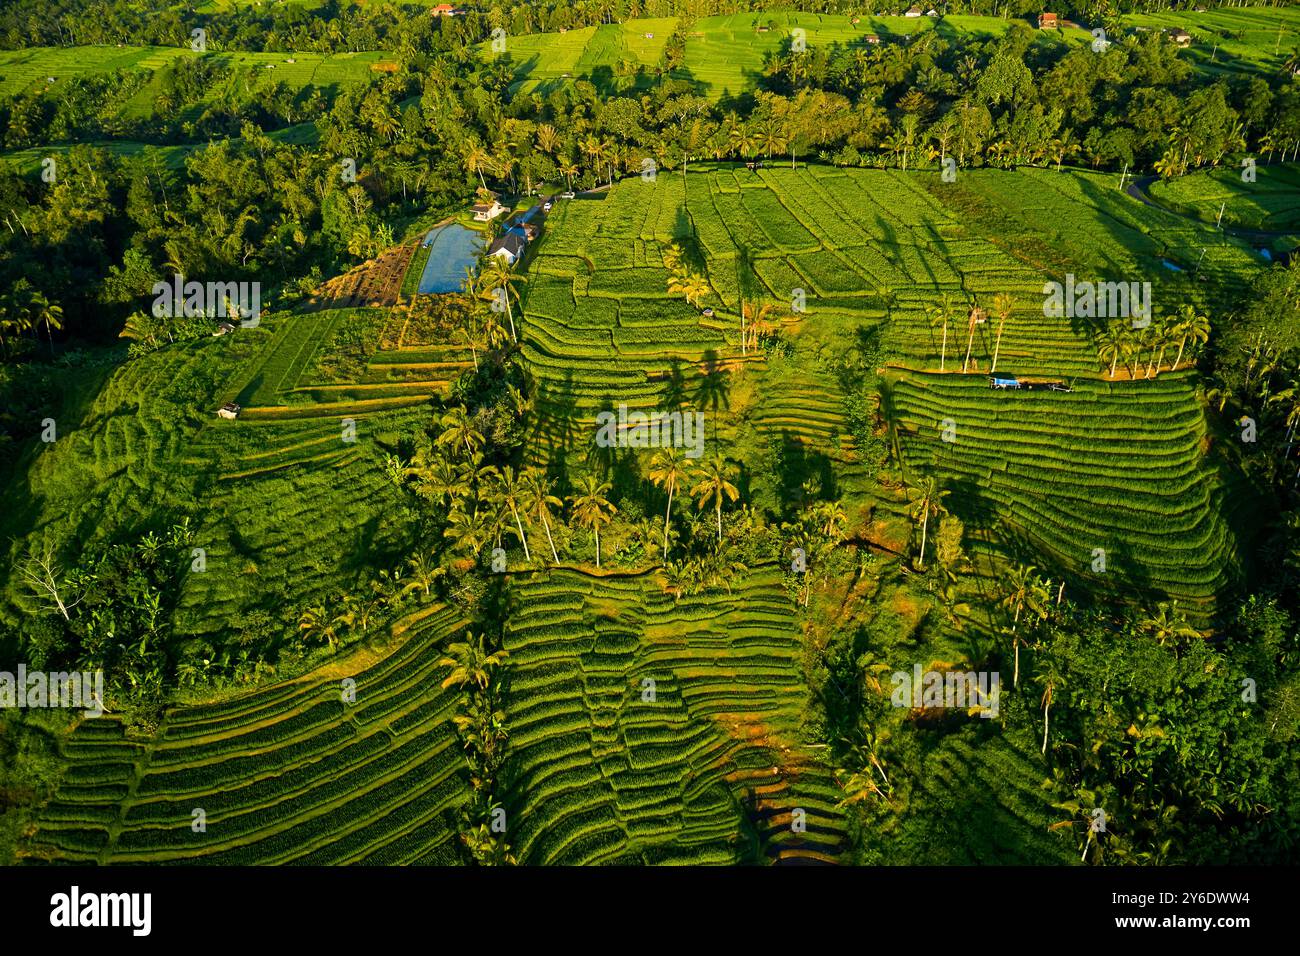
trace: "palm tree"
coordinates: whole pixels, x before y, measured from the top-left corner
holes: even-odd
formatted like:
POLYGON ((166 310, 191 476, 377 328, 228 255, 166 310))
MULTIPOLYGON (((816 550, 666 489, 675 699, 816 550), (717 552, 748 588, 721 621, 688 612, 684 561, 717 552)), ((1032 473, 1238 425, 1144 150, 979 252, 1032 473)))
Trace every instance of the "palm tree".
POLYGON ((702 276, 689 271, 681 275, 672 275, 668 280, 668 291, 672 294, 682 295, 688 303, 694 307, 698 307, 699 303, 711 290, 711 286, 702 276))
POLYGON ((554 154, 559 144, 559 137, 556 128, 549 124, 540 124, 537 129, 536 133, 537 149, 546 154, 554 154))
POLYGON ((667 492, 667 506, 665 514, 663 540, 663 556, 666 563, 668 552, 668 537, 671 518, 671 507, 676 489, 690 480, 690 471, 689 460, 680 455, 676 447, 668 446, 657 453, 651 461, 649 468, 649 477, 654 484, 667 492))
POLYGON ((994 298, 994 309, 999 318, 999 324, 996 337, 994 353, 990 372, 995 372, 1000 349, 1000 344, 1006 320, 1014 313, 1014 298, 1008 293, 999 293, 994 298))
POLYGON ((417 493, 424 497, 441 503, 445 500, 449 502, 453 502, 468 495, 470 491, 470 486, 451 461, 439 455, 430 462, 426 459, 409 467, 407 471, 417 476, 417 493))
POLYGON ((606 143, 594 134, 588 134, 579 145, 580 149, 587 157, 589 163, 595 171, 598 180, 600 166, 607 155, 608 147, 606 143))
POLYGON ((701 480, 691 490, 692 496, 697 499, 697 506, 702 509, 712 501, 715 508, 718 542, 722 542, 721 511, 724 498, 735 501, 739 498, 739 491, 729 479, 733 470, 720 455, 716 456, 704 464, 701 480))
POLYGON ((39 328, 42 324, 46 329, 51 355, 53 355, 52 329, 62 330, 63 326, 61 320, 63 313, 61 306, 51 302, 42 292, 36 292, 31 296, 28 309, 31 320, 31 329, 39 328))
POLYGON ((560 173, 565 176, 568 189, 572 192, 573 179, 580 171, 578 165, 570 159, 566 159, 560 162, 559 169, 560 173))
POLYGON ((816 507, 815 514, 819 530, 829 539, 832 544, 837 544, 844 539, 844 528, 847 521, 847 515, 841 503, 837 501, 823 501, 816 507))
POLYGON ((1102 362, 1110 361, 1109 378, 1114 378, 1117 365, 1122 357, 1126 354, 1127 338, 1125 332, 1113 325, 1109 325, 1102 330, 1098 347, 1098 354, 1102 362))
POLYGON ((1040 664, 1041 670, 1036 676, 1037 680, 1044 688, 1040 702, 1043 712, 1043 735, 1042 754, 1046 754, 1048 736, 1050 707, 1054 701, 1055 693, 1064 682, 1064 676, 1058 667, 1052 655, 1049 653, 1042 656, 1043 660, 1040 664))
POLYGON ((477 141, 471 140, 466 146, 463 161, 467 170, 472 174, 477 173, 480 177, 482 188, 487 189, 486 183, 483 173, 484 169, 495 172, 494 160, 491 153, 477 141))
POLYGON ((1153 635, 1161 646, 1165 646, 1176 643, 1178 639, 1195 639, 1201 636, 1196 630, 1190 627, 1185 616, 1177 610, 1177 602, 1170 603, 1160 602, 1155 612, 1141 622, 1141 627, 1153 635))
POLYGON ((742 341, 746 333, 750 340, 750 346, 756 349, 760 337, 769 333, 772 328, 771 317, 776 310, 771 303, 764 302, 759 304, 747 303, 742 307, 742 315, 747 327, 742 333, 742 341))
POLYGON ((471 632, 466 632, 466 640, 450 644, 444 657, 439 660, 439 665, 450 667, 450 672, 441 684, 441 688, 474 686, 481 690, 486 690, 492 681, 495 670, 506 662, 509 656, 505 649, 489 653, 482 635, 476 636, 471 632))
POLYGON ((477 357, 477 339, 473 331, 467 329, 462 327, 455 330, 455 335, 466 343, 471 349, 474 366, 476 372, 480 369, 477 357))
POLYGON ((483 514, 476 502, 471 509, 464 502, 450 510, 448 517, 448 526, 444 529, 443 536, 454 543, 455 547, 476 559, 484 544, 492 538, 492 530, 489 526, 487 515, 483 514))
POLYGON ((463 444, 466 450, 466 457, 472 457, 476 449, 481 448, 485 441, 484 437, 471 420, 465 408, 458 405, 442 416, 440 423, 442 430, 435 442, 440 446, 458 447, 463 444))
POLYGON ((525 281, 523 276, 513 272, 502 256, 493 256, 488 258, 482 274, 486 289, 490 289, 504 300, 510 328, 511 340, 518 341, 513 321, 511 298, 518 300, 518 291, 513 285, 525 281))
POLYGON ((972 305, 968 318, 968 344, 963 364, 963 374, 967 374, 973 342, 973 336, 976 325, 986 321, 984 311, 977 306, 972 305))
POLYGON ((946 344, 951 308, 949 297, 945 295, 941 305, 928 308, 927 312, 930 318, 931 329, 942 326, 941 365, 940 372, 944 371, 946 356, 946 344))
POLYGON ((1045 613, 1045 603, 1050 596, 1036 572, 1036 567, 1017 564, 1011 571, 1007 579, 1007 589, 1001 602, 1002 606, 1013 610, 1013 621, 1010 631, 1014 652, 1014 664, 1013 687, 1018 686, 1019 664, 1019 648, 1022 640, 1017 636, 1018 621, 1022 611, 1027 608, 1030 612, 1041 615, 1045 613))
POLYGON ((425 598, 429 597, 431 587, 445 572, 433 559, 432 553, 420 551, 408 559, 407 566, 411 572, 411 580, 404 586, 403 591, 408 592, 419 589, 423 591, 425 598))
POLYGON ((325 641, 332 652, 337 648, 339 641, 337 627, 340 622, 338 618, 328 613, 323 605, 315 605, 304 609, 299 618, 299 632, 306 636, 310 636, 325 641))
POLYGON ((551 493, 552 484, 540 469, 529 468, 524 470, 521 478, 523 487, 524 503, 529 513, 542 520, 554 561, 558 564, 558 554, 556 550, 549 525, 550 508, 560 508, 563 502, 551 493))
POLYGON ((678 274, 681 269, 683 250, 677 243, 671 243, 661 248, 661 258, 665 269, 671 274, 678 274))
POLYGON ((1207 316, 1197 312, 1193 306, 1187 305, 1182 308, 1179 320, 1172 329, 1173 334, 1180 336, 1179 350, 1173 366, 1176 371, 1182 358, 1185 347, 1190 340, 1194 348, 1207 342, 1211 329, 1210 323, 1207 316))
POLYGON ((921 520, 921 543, 918 558, 918 569, 924 568, 924 553, 926 545, 929 517, 933 514, 937 516, 948 512, 941 502, 950 492, 941 488, 937 478, 931 475, 926 477, 916 486, 908 490, 908 497, 914 504, 912 518, 921 520))
POLYGON ((506 466, 501 469, 497 478, 496 497, 497 501, 508 509, 515 522, 517 532, 525 553, 525 561, 532 561, 526 536, 519 512, 519 507, 525 507, 526 489, 520 477, 512 467, 506 466))
POLYGON ((605 496, 612 487, 609 482, 600 480, 592 474, 583 475, 578 487, 579 494, 570 496, 574 520, 582 527, 592 530, 595 538, 596 560, 596 567, 600 569, 600 528, 610 522, 617 509, 605 496))

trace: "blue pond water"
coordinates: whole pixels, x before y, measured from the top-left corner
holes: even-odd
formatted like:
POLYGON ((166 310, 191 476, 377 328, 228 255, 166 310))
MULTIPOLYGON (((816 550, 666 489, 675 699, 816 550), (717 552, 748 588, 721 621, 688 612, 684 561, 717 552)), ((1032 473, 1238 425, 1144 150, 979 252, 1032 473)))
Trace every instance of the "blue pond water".
POLYGON ((460 292, 464 285, 466 269, 473 266, 484 244, 483 234, 454 223, 450 223, 431 230, 422 242, 423 247, 430 248, 430 254, 422 273, 418 291, 422 294, 438 294, 460 292))

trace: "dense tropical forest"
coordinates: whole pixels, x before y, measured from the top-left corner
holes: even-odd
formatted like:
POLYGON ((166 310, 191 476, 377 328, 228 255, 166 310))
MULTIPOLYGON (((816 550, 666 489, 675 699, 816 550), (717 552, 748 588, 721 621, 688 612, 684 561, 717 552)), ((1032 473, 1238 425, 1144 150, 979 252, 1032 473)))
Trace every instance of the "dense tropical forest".
POLYGON ((1280 5, 1084 2, 1044 25, 1037 4, 975 0, 908 17, 902 3, 578 2, 438 9, 428 4, 15 0, 0 11, 0 634, 0 671, 104 672, 104 717, 42 707, 0 709, 0 861, 15 862, 490 864, 602 863, 1127 864, 1294 862, 1300 829, 1300 259, 1300 10, 1280 5), (172 280, 258 288, 260 314, 220 325, 224 310, 157 308, 172 280), (1046 288, 1079 280, 1150 289, 1146 313, 1045 309, 1046 288), (628 416, 703 423, 698 447, 628 431, 628 416), (958 705, 919 689, 921 674, 994 675, 958 705), (427 292, 441 267, 455 290, 427 292))

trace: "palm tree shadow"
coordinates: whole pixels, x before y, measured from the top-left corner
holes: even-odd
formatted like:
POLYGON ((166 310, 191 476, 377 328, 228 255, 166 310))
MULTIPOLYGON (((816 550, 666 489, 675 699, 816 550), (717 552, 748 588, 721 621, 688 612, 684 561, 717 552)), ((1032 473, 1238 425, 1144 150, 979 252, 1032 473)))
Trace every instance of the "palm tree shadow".
POLYGON ((703 361, 703 371, 696 389, 695 399, 697 407, 706 408, 716 413, 720 406, 730 410, 730 396, 729 377, 726 369, 720 363, 716 350, 709 349, 704 352, 703 361))

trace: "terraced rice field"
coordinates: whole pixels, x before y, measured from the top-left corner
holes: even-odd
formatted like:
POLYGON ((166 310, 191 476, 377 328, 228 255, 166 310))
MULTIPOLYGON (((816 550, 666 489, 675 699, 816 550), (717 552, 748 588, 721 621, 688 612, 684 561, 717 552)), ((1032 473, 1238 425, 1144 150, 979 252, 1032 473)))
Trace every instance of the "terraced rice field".
POLYGON ((114 46, 80 46, 75 48, 61 47, 39 47, 0 51, 0 96, 45 89, 73 77, 94 73, 141 69, 160 70, 178 59, 196 55, 186 48, 114 46), (49 77, 55 77, 54 85, 47 82, 49 77))
MULTIPOLYGON (((507 37, 506 53, 515 65, 518 82, 516 90, 546 94, 558 84, 580 78, 589 78, 600 66, 612 71, 620 62, 650 68, 659 62, 665 45, 676 24, 676 17, 641 19, 622 24, 616 23, 569 30, 564 33, 538 34, 507 37)), ((479 47, 481 57, 496 56, 488 42, 479 47)))
POLYGON ((651 577, 613 575, 599 578, 559 570, 521 583, 506 642, 510 655, 509 818, 517 822, 512 839, 521 862, 559 864, 600 863, 734 863, 766 857, 784 862, 830 861, 843 851, 843 819, 834 806, 842 797, 829 772, 800 751, 797 724, 805 690, 798 670, 799 639, 790 602, 781 589, 779 572, 762 568, 726 599, 700 597, 675 604, 651 577), (807 833, 797 834, 789 827, 795 807, 806 811, 807 833), (653 681, 653 700, 646 700, 647 680, 653 681))
POLYGON ((325 54, 305 52, 295 53, 210 52, 201 54, 184 47, 79 46, 74 48, 44 47, 0 51, 0 96, 48 88, 72 77, 118 70, 163 70, 180 59, 203 56, 214 57, 225 64, 259 69, 294 88, 309 86, 323 87, 368 80, 373 75, 369 65, 387 56, 380 52, 325 54), (49 77, 55 77, 54 85, 47 82, 49 77))
MULTIPOLYGON (((767 299, 788 314, 797 289, 804 292, 807 311, 784 324, 798 349, 805 326, 855 335, 858 328, 882 327, 893 360, 911 369, 939 370, 943 330, 932 327, 927 310, 947 294, 955 306, 943 365, 959 369, 965 353, 969 303, 990 307, 995 294, 1007 291, 1016 302, 999 347, 1002 372, 1099 377, 1093 322, 1042 316, 1045 280, 1150 280, 1156 312, 1174 311, 1188 300, 1206 307, 1240 290, 1241 276, 1262 263, 1252 249, 1171 213, 1142 205, 1119 191, 1113 177, 1054 170, 964 172, 956 184, 944 184, 936 174, 809 167, 747 170, 727 166, 620 183, 600 201, 562 201, 552 213, 529 269, 522 326, 524 353, 540 385, 537 458, 573 452, 589 441, 594 414, 622 403, 647 409, 683 396, 718 413, 724 443, 750 425, 767 435, 788 433, 851 468, 838 386, 809 362, 795 378, 766 373, 762 357, 740 355, 738 308, 742 283, 749 297, 767 299), (710 318, 668 293, 661 251, 670 242, 695 244, 707 260, 710 318), (724 379, 742 364, 759 376, 757 408, 744 420, 728 418, 724 379), (1204 249, 1197 281, 1161 267, 1161 259, 1195 263, 1204 249)), ((990 369, 998 322, 980 324, 971 343, 971 370, 990 369)))
MULTIPOLYGON (((428 418, 428 402, 470 363, 461 350, 424 346, 373 353, 353 382, 326 382, 309 375, 315 356, 353 313, 328 311, 266 318, 259 327, 160 350, 115 368, 90 406, 64 409, 58 416, 59 441, 45 448, 30 470, 33 495, 55 518, 41 523, 41 534, 57 546, 67 538, 95 542, 159 517, 189 515, 197 529, 196 545, 205 548, 207 570, 184 577, 175 626, 180 640, 227 640, 231 621, 243 621, 254 608, 284 610, 288 598, 307 602, 341 586, 360 584, 351 578, 374 561, 398 561, 409 544, 409 531, 397 518, 402 496, 383 475, 384 442, 428 418), (246 406, 236 422, 217 419, 214 409, 233 399, 246 406), (343 419, 355 423, 355 441, 344 440, 343 419)), ((24 539, 37 515, 10 511, 2 517, 5 541, 24 539)))
POLYGON ((1173 600, 1203 625, 1215 615, 1217 596, 1237 584, 1242 548, 1231 525, 1233 489, 1218 475, 1191 372, 1167 373, 1154 380, 1134 383, 1076 382, 1073 394, 993 392, 983 376, 905 374, 890 385, 890 404, 905 464, 911 475, 936 474, 954 491, 947 505, 972 528, 997 532, 998 550, 1097 591, 1130 596, 1139 590, 1173 600), (944 421, 953 422, 956 441, 943 440, 944 421), (1104 550, 1105 570, 1095 569, 1096 549, 1104 550))
POLYGON ((1300 232, 1300 167, 1293 165, 1257 166, 1255 183, 1243 183, 1241 169, 1227 169, 1195 174, 1168 181, 1156 181, 1148 189, 1152 199, 1161 205, 1212 224, 1216 222, 1222 209, 1223 224, 1247 229, 1296 233, 1300 232))
POLYGON ((70 768, 58 793, 44 811, 28 855, 36 859, 84 863, 167 863, 226 865, 289 863, 314 865, 456 863, 457 808, 469 797, 469 787, 452 718, 457 692, 439 689, 443 669, 436 665, 443 647, 464 625, 449 608, 426 608, 398 624, 398 650, 365 667, 363 656, 341 661, 331 674, 274 685, 212 705, 169 709, 156 736, 142 742, 125 737, 121 724, 110 718, 82 722, 64 747, 70 768), (342 702, 342 678, 355 679, 356 703, 342 702), (196 833, 194 810, 204 811, 206 829, 196 833))
POLYGON ((1121 19, 1125 26, 1133 29, 1166 30, 1178 27, 1185 29, 1192 36, 1193 44, 1182 55, 1202 69, 1215 72, 1248 71, 1268 74, 1280 70, 1287 57, 1300 46, 1300 10, 1291 5, 1224 8, 1199 12, 1184 10, 1125 15, 1121 19))
MULTIPOLYGON (((855 26, 849 16, 773 11, 704 17, 697 19, 687 37, 685 64, 673 76, 695 83, 699 92, 715 100, 757 89, 766 57, 780 50, 795 28, 803 30, 808 45, 864 45, 866 34, 876 34, 889 41, 935 28, 935 19, 894 16, 863 16, 855 26)), ((558 84, 579 79, 600 79, 599 67, 615 71, 621 62, 653 68, 660 62, 666 41, 677 25, 677 18, 658 18, 570 30, 562 33, 507 37, 507 53, 516 64, 520 87, 525 91, 547 93, 558 84)), ((1005 33, 1011 22, 1000 17, 954 16, 945 19, 945 28, 985 37, 998 37, 1005 33)), ((1079 28, 1067 28, 1051 37, 1077 43, 1090 41, 1091 36, 1079 28)), ((483 56, 493 55, 487 42, 479 48, 483 56)))

